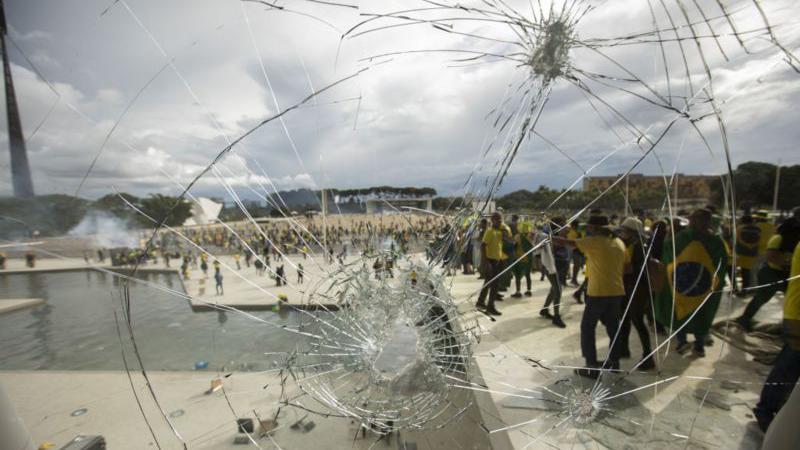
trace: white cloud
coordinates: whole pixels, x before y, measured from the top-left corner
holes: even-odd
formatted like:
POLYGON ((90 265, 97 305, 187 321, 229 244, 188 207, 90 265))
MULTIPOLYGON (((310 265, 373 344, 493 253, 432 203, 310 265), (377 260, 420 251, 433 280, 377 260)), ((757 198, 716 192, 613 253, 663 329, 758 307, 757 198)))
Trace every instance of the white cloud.
MULTIPOLYGON (((83 195, 98 196, 109 192, 112 185, 126 192, 177 191, 171 177, 186 185, 232 140, 276 112, 238 2, 137 2, 131 5, 170 57, 183 78, 174 73, 156 47, 122 7, 97 18, 103 7, 75 0, 45 7, 35 1, 6 6, 14 37, 54 85, 62 99, 28 146, 38 192, 73 192, 116 121, 144 85, 161 70, 123 116, 86 183, 83 195), (86 121, 67 107, 70 103, 92 120, 86 121)), ((485 140, 495 133, 487 114, 501 102, 508 84, 523 79, 526 70, 504 61, 454 68, 452 53, 396 55, 391 62, 372 68, 283 118, 303 161, 300 165, 280 122, 273 121, 249 135, 220 166, 220 175, 239 193, 272 181, 279 189, 364 186, 382 184, 435 186, 443 193, 457 192, 481 156, 485 140), (356 128, 357 101, 337 101, 361 96, 356 128)), ((440 32, 427 25, 395 28, 344 41, 340 48, 338 35, 327 26, 309 18, 245 5, 259 52, 281 107, 289 106, 317 89, 362 67, 359 58, 397 50, 451 48, 503 50, 504 45, 440 32)), ((798 77, 783 66, 755 84, 751 79, 776 52, 746 55, 732 36, 720 38, 731 62, 724 62, 713 41, 703 41, 715 75, 715 86, 730 133, 734 163, 761 158, 800 164, 793 146, 799 136, 792 122, 800 96, 798 77)), ((589 81, 592 91, 627 119, 623 121, 597 99, 585 96, 574 86, 561 80, 556 86, 537 129, 586 168, 632 137, 633 127, 657 137, 676 114, 627 93, 589 81)), ((658 44, 603 48, 603 52, 630 70, 628 74, 599 53, 577 49, 572 55, 576 67, 622 78, 635 74, 664 97, 667 90, 658 44)), ((523 144, 505 188, 569 185, 581 170, 538 138, 523 144)), ((670 170, 681 153, 680 171, 689 172, 720 171, 719 133, 710 119, 699 123, 718 155, 711 157, 685 120, 680 122, 659 145, 658 155, 670 170)), ((607 2, 580 21, 578 32, 581 40, 641 32, 653 28, 648 9, 638 0, 607 2)), ((12 54, 14 75, 25 131, 30 133, 47 114, 57 96, 12 54)), ((298 10, 315 14, 345 30, 363 18, 342 8, 320 8, 303 1, 298 10)), ((671 92, 677 97, 687 92, 679 46, 667 42, 671 92)), ((642 152, 636 149, 621 151, 598 168, 596 173, 613 174, 630 166, 642 152)), ((505 26, 454 21, 455 30, 510 38, 505 26)), ((685 47, 696 90, 704 84, 702 67, 693 44, 685 47)), ((799 6, 785 1, 771 3, 769 14, 779 23, 799 6)), ((365 13, 407 8, 407 2, 361 2, 365 13)), ((612 80, 604 81, 655 99, 642 84, 612 80)), ((208 174, 197 188, 223 194, 219 180, 208 174)), ((744 26, 757 27, 759 18, 743 9, 736 17, 744 26)), ((796 48, 796 26, 776 28, 796 48)), ((495 170, 496 151, 481 167, 483 176, 495 170)), ((0 176, 0 194, 10 193, 9 179, 0 176)), ((640 171, 658 171, 658 165, 648 158, 640 171)), ((8 155, 2 154, 0 166, 8 171, 8 155)), ((701 101, 694 112, 709 111, 701 101)))

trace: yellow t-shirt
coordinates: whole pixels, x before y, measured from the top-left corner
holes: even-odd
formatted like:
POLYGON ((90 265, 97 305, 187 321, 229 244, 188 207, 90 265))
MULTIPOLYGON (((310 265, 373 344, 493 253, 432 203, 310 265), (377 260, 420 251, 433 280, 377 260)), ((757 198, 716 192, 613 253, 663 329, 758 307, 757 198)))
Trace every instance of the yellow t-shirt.
POLYGON ((588 282, 587 295, 595 297, 624 296, 625 292, 623 281, 626 254, 625 246, 621 240, 610 236, 589 236, 575 241, 576 246, 587 258, 587 276, 588 282))
MULTIPOLYGON (((772 250, 781 251, 782 240, 782 236, 780 234, 776 234, 770 238, 767 245, 767 250, 772 250)), ((769 267, 775 270, 782 271, 786 270, 786 268, 782 266, 776 265, 768 262, 769 267)), ((791 257, 792 256, 786 253, 785 257, 787 261, 791 257)))
POLYGON ((574 227, 570 227, 569 231, 567 233, 567 239, 574 240, 575 240, 581 237, 578 231, 574 227))
MULTIPOLYGON (((784 312, 784 319, 800 320, 800 277, 789 281, 787 290, 785 295, 784 312)), ((792 259, 790 277, 791 278, 800 276, 800 243, 795 248, 792 259)))
MULTIPOLYGON (((800 277, 789 281, 785 297, 784 310, 784 333, 786 341, 793 349, 800 350, 800 277)), ((795 248, 792 259, 790 278, 800 276, 800 243, 795 248)))
POLYGON ((490 227, 486 230, 481 241, 486 245, 486 258, 492 260, 502 260, 505 256, 502 249, 503 245, 503 229, 504 225, 501 225, 501 227, 497 229, 490 227))
POLYGON ((759 254, 763 255, 768 247, 769 240, 776 234, 776 229, 774 225, 768 222, 759 222, 755 224, 761 229, 761 232, 759 242, 759 254))

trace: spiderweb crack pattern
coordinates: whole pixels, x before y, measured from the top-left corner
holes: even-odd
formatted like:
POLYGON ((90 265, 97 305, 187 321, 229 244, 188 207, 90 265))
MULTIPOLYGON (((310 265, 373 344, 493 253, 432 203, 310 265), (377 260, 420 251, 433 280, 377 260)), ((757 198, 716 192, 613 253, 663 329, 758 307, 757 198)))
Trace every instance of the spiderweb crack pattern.
MULTIPOLYGON (((193 198, 191 191, 199 179, 214 177, 271 249, 284 256, 282 248, 261 230, 234 187, 224 179, 234 171, 224 163, 236 157, 245 161, 243 169, 272 183, 255 158, 249 158, 246 138, 267 124, 278 122, 302 168, 306 168, 283 116, 317 105, 318 98, 379 64, 391 64, 404 55, 435 53, 456 55, 455 67, 507 62, 518 78, 486 118, 493 128, 481 150, 482 158, 462 185, 465 209, 450 208, 440 219, 449 225, 424 262, 392 251, 366 253, 354 261, 331 266, 322 261, 329 250, 327 240, 293 217, 274 185, 247 186, 250 191, 282 213, 289 227, 312 251, 311 260, 324 275, 323 280, 304 292, 306 304, 319 307, 313 312, 285 305, 302 318, 299 327, 287 327, 231 307, 209 303, 208 307, 237 314, 303 338, 294 351, 280 353, 271 372, 278 372, 281 389, 280 407, 293 407, 325 417, 347 418, 381 436, 400 431, 440 429, 463 417, 474 401, 453 402, 453 392, 492 393, 544 404, 544 413, 523 421, 490 427, 480 424, 490 434, 509 431, 525 436, 525 449, 542 444, 560 446, 550 438, 570 426, 574 443, 579 432, 616 420, 617 426, 653 443, 681 437, 678 445, 688 446, 711 387, 719 381, 712 376, 663 373, 645 376, 636 370, 647 357, 665 358, 680 328, 670 327, 664 340, 654 332, 655 348, 626 371, 603 369, 597 381, 587 384, 558 372, 581 366, 571 361, 547 360, 504 343, 488 354, 476 351, 483 336, 496 339, 501 330, 491 328, 492 317, 456 302, 440 266, 453 266, 452 254, 465 250, 481 216, 503 185, 518 156, 541 141, 580 170, 572 188, 622 150, 639 152, 620 177, 574 212, 564 228, 605 197, 619 191, 626 177, 647 160, 653 160, 662 172, 664 195, 662 210, 670 221, 675 218, 672 192, 679 163, 667 170, 668 143, 680 133, 697 141, 713 160, 726 167, 725 212, 730 213, 729 226, 735 229, 736 200, 733 193, 731 153, 723 106, 734 98, 718 98, 717 83, 726 63, 766 54, 774 60, 751 79, 755 81, 784 66, 800 73, 795 41, 785 42, 781 36, 784 25, 774 25, 763 1, 647 0, 651 24, 619 35, 592 37, 582 25, 613 2, 579 0, 514 2, 498 0, 462 3, 431 1, 411 2, 404 10, 371 12, 361 5, 313 0, 270 1, 248 0, 241 6, 259 65, 276 112, 233 139, 226 136, 212 112, 207 116, 227 143, 198 175, 181 188, 180 198, 193 198), (409 27, 431 27, 446 36, 460 39, 451 47, 409 49, 363 56, 361 70, 325 85, 288 107, 280 106, 253 36, 245 6, 304 16, 341 31, 342 44, 409 27), (617 144, 592 165, 572 154, 540 125, 550 100, 566 87, 576 92, 617 144), (705 391, 684 435, 657 420, 657 414, 621 404, 643 390, 654 393, 690 376, 705 381, 705 391), (536 380, 524 386, 504 382, 501 375, 475 370, 480 359, 518 362, 536 380), (619 52, 636 46, 654 51, 657 75, 644 75, 619 52), (325 16, 328 9, 352 11, 363 19, 351 27, 340 27, 325 16), (374 259, 396 262, 396 277, 375 274, 367 265, 374 259), (643 120, 630 116, 630 103, 649 108, 643 120), (386 358, 388 348, 405 356, 386 358), (625 413, 627 407, 643 416, 625 413)), ((163 65, 132 98, 105 137, 77 190, 81 189, 120 123, 151 82, 170 69, 197 104, 203 105, 175 62, 125 0, 117 0, 100 14, 123 7, 163 57, 163 65)), ((134 345, 127 372, 139 367, 151 398, 158 404, 159 396, 144 366, 131 310, 136 307, 128 283, 143 283, 136 278, 138 263, 131 276, 124 277, 122 315, 116 322, 134 345)), ((165 224, 168 217, 149 219, 155 224, 146 249, 155 249, 163 235, 172 235, 215 260, 215 253, 165 224)), ((557 214, 566 191, 538 215, 545 221, 557 214)), ((221 223, 260 262, 263 257, 235 229, 221 223)), ((157 406, 184 447, 189 447, 164 409, 157 406)), ((545 238, 518 260, 539 251, 551 241, 545 238)), ((637 284, 651 283, 645 272, 638 274, 637 284)), ((359 102, 361 95, 327 102, 359 102)), ((379 247, 378 234, 370 231, 371 246, 379 247)), ((729 296, 724 307, 730 312, 734 307, 729 296)), ((463 304, 470 305, 477 292, 472 292, 463 304)), ((257 437, 247 434, 252 443, 260 447, 257 437)), ((232 415, 241 415, 228 400, 232 415)), ((720 277, 727 268, 717 267, 720 277)))

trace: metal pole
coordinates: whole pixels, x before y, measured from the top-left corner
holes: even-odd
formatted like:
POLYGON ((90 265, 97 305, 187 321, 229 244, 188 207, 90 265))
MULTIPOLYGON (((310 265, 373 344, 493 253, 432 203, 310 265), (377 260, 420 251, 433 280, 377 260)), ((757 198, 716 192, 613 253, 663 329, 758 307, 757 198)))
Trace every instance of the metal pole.
POLYGON ((327 224, 326 220, 327 212, 327 192, 323 187, 321 190, 322 203, 321 208, 322 215, 323 235, 323 246, 326 248, 324 249, 327 253, 327 224))
POLYGON ((774 192, 772 210, 774 212, 776 212, 778 208, 778 200, 779 192, 780 178, 781 162, 779 159, 776 169, 774 192))

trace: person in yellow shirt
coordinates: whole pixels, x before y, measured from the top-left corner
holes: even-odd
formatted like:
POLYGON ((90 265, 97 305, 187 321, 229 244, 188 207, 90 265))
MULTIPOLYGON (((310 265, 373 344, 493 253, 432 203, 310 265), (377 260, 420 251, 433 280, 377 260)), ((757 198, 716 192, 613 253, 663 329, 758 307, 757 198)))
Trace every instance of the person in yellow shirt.
POLYGON ((736 252, 736 263, 742 278, 741 289, 736 292, 740 295, 747 295, 747 289, 752 285, 752 272, 759 254, 759 248, 760 238, 762 230, 753 220, 752 216, 746 215, 741 218, 737 227, 735 248, 736 252))
POLYGON ((502 314, 495 308, 495 302, 499 296, 498 290, 500 282, 498 276, 502 270, 502 261, 508 256, 503 253, 504 240, 510 238, 511 233, 509 228, 503 223, 501 214, 496 212, 491 215, 491 224, 483 234, 481 250, 484 262, 484 283, 479 295, 476 305, 477 309, 485 309, 487 314, 500 316, 502 314), (488 294, 488 305, 486 300, 488 294))
POLYGON ((736 319, 736 323, 748 331, 752 330, 753 320, 759 309, 766 303, 779 291, 785 291, 787 286, 786 280, 789 275, 792 253, 796 244, 800 241, 800 207, 794 209, 792 216, 784 221, 777 229, 777 233, 771 237, 767 245, 766 258, 758 273, 758 287, 753 298, 748 304, 742 316, 736 319))
POLYGON ((785 298, 783 320, 783 331, 785 344, 778 356, 772 369, 765 382, 759 401, 753 411, 759 426, 763 432, 766 432, 769 426, 800 377, 800 245, 795 245, 791 262, 791 271, 785 298))
POLYGON ((754 221, 756 225, 760 230, 759 247, 759 255, 764 255, 767 249, 767 245, 772 236, 777 233, 775 225, 770 222, 768 214, 766 211, 759 211, 753 214, 754 221))
MULTIPOLYGON (((597 358, 595 339, 595 333, 598 322, 602 322, 611 341, 614 342, 619 326, 620 312, 625 296, 625 287, 623 281, 625 262, 625 244, 613 235, 609 227, 608 217, 603 215, 591 215, 587 223, 585 237, 576 240, 554 237, 554 242, 558 241, 576 247, 587 257, 587 276, 588 282, 585 303, 586 303, 581 322, 581 350, 587 366, 575 370, 576 374, 592 378, 599 378, 601 365, 597 358)), ((619 369, 619 356, 616 346, 612 345, 605 363, 601 368, 614 370, 619 369)))

